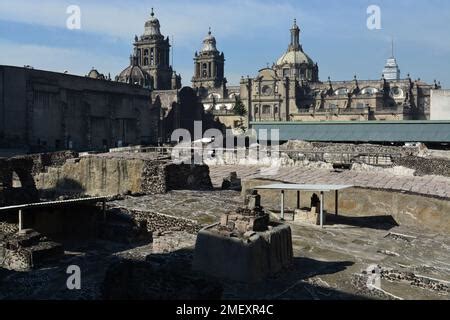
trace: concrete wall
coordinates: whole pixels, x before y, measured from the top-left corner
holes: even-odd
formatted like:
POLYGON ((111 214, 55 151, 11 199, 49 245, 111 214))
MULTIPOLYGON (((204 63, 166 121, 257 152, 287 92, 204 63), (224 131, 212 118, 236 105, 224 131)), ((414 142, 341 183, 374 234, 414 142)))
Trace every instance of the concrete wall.
POLYGON ((450 120, 450 90, 431 90, 430 120, 450 120))
POLYGON ((0 147, 25 147, 36 151, 59 150, 70 148, 77 150, 96 150, 116 146, 120 140, 124 144, 157 143, 160 109, 152 105, 150 91, 134 86, 115 82, 46 71, 6 66, 0 66, 0 147))
MULTIPOLYGON (((409 225, 421 228, 424 228, 443 233, 450 233, 450 199, 442 199, 404 193, 388 190, 376 190, 357 188, 353 188, 339 193, 339 206, 340 214, 351 217, 359 217, 392 216, 397 223, 401 225, 409 225)), ((257 192, 261 195, 261 204, 265 207, 279 210, 280 206, 280 192, 274 191, 261 190, 257 192)), ((264 185, 272 183, 279 183, 268 180, 249 180, 243 182, 242 194, 245 194, 246 190, 259 185, 264 185)), ((335 198, 334 193, 325 193, 325 210, 330 213, 335 213, 335 198)), ((285 193, 285 207, 293 209, 296 207, 296 191, 285 193)), ((306 192, 301 192, 301 207, 309 207, 312 193, 306 192)))

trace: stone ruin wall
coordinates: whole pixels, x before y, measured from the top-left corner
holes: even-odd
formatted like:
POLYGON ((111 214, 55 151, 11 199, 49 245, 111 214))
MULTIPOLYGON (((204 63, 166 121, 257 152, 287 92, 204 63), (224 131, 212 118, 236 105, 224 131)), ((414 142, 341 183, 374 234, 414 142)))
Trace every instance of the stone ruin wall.
POLYGON ((38 194, 32 173, 33 165, 33 160, 25 158, 12 158, 8 159, 0 159, 0 206, 12 205, 25 202, 34 202, 38 200, 38 194), (16 174, 20 181, 20 187, 14 187, 14 174, 16 174))
POLYGON ((197 221, 192 220, 181 217, 172 216, 164 214, 152 212, 137 210, 122 208, 112 208, 112 210, 118 210, 122 213, 133 218, 133 220, 137 222, 144 221, 146 222, 147 230, 155 234, 167 232, 174 232, 183 231, 195 235, 199 232, 202 227, 197 221))
POLYGON ((87 195, 92 196, 110 196, 119 194, 134 193, 142 192, 141 183, 141 176, 143 172, 143 162, 138 160, 129 160, 92 156, 70 159, 61 166, 48 168, 47 172, 35 175, 36 185, 44 197, 49 197, 69 194, 75 196, 87 195))
POLYGON ((433 159, 411 156, 399 158, 394 160, 394 165, 401 166, 415 170, 415 176, 435 175, 439 175, 443 176, 450 177, 450 160, 444 159, 433 159))
POLYGON ((68 159, 78 156, 77 153, 70 151, 61 151, 63 152, 48 153, 19 156, 8 158, 0 159, 0 206, 11 205, 26 202, 34 202, 39 200, 36 182, 34 177, 39 174, 45 172, 49 167, 62 165, 68 159), (15 187, 14 184, 19 184, 19 187, 15 187))
POLYGON ((175 165, 165 160, 149 159, 144 156, 130 156, 103 154, 105 155, 94 155, 78 158, 69 159, 61 166, 48 168, 47 172, 41 173, 35 176, 36 186, 43 194, 48 196, 69 195, 109 196, 129 194, 137 195, 144 194, 159 194, 178 189, 211 189, 212 185, 209 176, 209 167, 201 165, 175 165))
POLYGON ((41 199, 53 200, 61 196, 68 198, 84 196, 104 196, 154 194, 161 194, 169 191, 186 189, 195 190, 209 190, 213 188, 209 175, 209 167, 205 165, 179 165, 173 164, 167 159, 156 159, 144 154, 130 154, 124 153, 91 155, 79 157, 77 153, 68 152, 29 155, 11 158, 0 158, 0 206, 37 202, 41 199), (18 177, 20 181, 14 181, 14 177, 18 177), (20 182, 20 187, 13 186, 20 182))

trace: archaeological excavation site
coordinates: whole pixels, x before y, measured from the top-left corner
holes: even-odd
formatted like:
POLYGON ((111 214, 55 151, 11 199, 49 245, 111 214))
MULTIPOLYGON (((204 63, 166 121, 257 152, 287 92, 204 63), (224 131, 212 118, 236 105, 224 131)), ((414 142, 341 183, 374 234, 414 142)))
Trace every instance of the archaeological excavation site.
POLYGON ((264 159, 241 160, 235 157, 236 152, 216 154, 198 164, 173 160, 170 147, 115 148, 103 153, 66 151, 28 154, 0 158, 0 300, 328 300, 449 300, 450 293, 450 152, 427 149, 424 145, 391 146, 290 141, 279 146, 276 159, 270 163, 264 159))
POLYGON ((0 0, 0 311, 4 319, 8 313, 2 306, 12 305, 12 314, 65 318, 93 317, 83 306, 100 306, 103 318, 109 313, 124 319, 278 319, 318 318, 328 311, 332 316, 385 318, 392 315, 387 306, 437 313, 432 300, 449 307, 450 295, 450 1, 380 1, 218 0, 132 0, 122 1, 0 0))

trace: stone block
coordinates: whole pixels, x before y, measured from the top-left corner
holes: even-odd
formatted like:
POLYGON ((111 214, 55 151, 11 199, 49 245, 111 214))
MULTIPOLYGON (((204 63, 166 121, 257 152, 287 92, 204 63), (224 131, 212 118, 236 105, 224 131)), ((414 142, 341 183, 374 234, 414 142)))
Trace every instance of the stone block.
POLYGON ((240 234, 243 234, 247 232, 250 225, 249 222, 243 221, 244 220, 239 220, 235 222, 235 227, 240 234))
POLYGON ((193 265, 194 270, 211 276, 249 283, 255 283, 264 280, 267 276, 275 274, 281 271, 282 269, 291 265, 293 257, 291 229, 288 225, 278 224, 273 224, 272 230, 259 233, 245 233, 249 238, 239 238, 223 236, 212 227, 205 228, 200 231, 197 237, 193 265))
POLYGON ((250 195, 246 197, 248 197, 247 204, 248 202, 247 208, 250 210, 254 210, 261 207, 261 196, 259 195, 250 195))
MULTIPOLYGON (((297 209, 295 211, 295 221, 307 223, 315 225, 320 225, 320 214, 319 210, 315 207, 312 207, 309 211, 305 210, 297 209)), ((326 211, 324 211, 323 223, 325 224, 326 222, 326 211)))

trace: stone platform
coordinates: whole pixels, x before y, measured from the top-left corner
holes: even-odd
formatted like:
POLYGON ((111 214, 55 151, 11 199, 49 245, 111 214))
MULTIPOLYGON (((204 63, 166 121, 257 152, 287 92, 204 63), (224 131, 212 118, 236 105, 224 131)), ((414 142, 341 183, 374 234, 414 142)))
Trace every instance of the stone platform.
POLYGON ((248 233, 246 237, 242 238, 229 237, 222 235, 215 230, 215 225, 200 231, 197 237, 193 266, 194 270, 203 272, 211 276, 243 282, 252 283, 258 282, 270 275, 276 274, 292 263, 292 247, 291 228, 287 225, 273 223, 270 230, 262 233, 248 233))
POLYGON ((362 188, 398 191, 446 199, 450 200, 450 177, 440 176, 418 176, 396 175, 385 170, 375 171, 356 171, 352 170, 344 171, 338 171, 318 168, 298 167, 281 167, 274 170, 265 170, 264 172, 265 167, 258 165, 225 165, 221 166, 210 166, 210 174, 212 182, 215 187, 220 188, 223 178, 227 176, 232 172, 236 172, 238 177, 243 181, 251 179, 267 179, 277 181, 281 183, 322 184, 352 185, 362 188))
POLYGON ((19 234, 10 235, 0 243, 0 261, 3 261, 0 265, 1 268, 18 271, 27 271, 40 266, 47 261, 60 259, 64 254, 64 250, 61 244, 51 241, 37 232, 32 230, 24 230, 24 232, 19 234))
POLYGON ((202 229, 198 234, 195 249, 193 265, 193 269, 211 276, 249 283, 256 283, 263 280, 268 276, 276 274, 291 265, 293 258, 291 228, 287 225, 270 221, 270 217, 260 205, 261 197, 255 192, 246 197, 247 208, 239 208, 234 212, 222 215, 220 223, 202 229))

